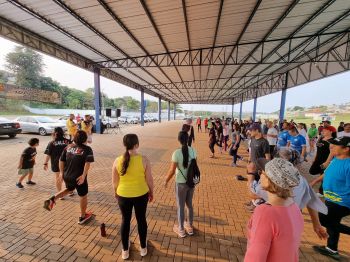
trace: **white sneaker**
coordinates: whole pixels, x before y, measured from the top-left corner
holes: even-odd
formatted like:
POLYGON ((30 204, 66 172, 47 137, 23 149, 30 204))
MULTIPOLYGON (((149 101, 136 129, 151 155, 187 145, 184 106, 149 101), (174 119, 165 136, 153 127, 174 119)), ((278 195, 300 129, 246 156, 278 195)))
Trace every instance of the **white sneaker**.
POLYGON ((129 250, 124 251, 123 249, 122 252, 122 259, 125 260, 129 258, 129 250))
POLYGON ((140 251, 141 256, 143 257, 147 255, 148 250, 147 249, 147 245, 145 248, 141 248, 140 251))
POLYGON ((130 243, 130 242, 129 240, 128 250, 123 250, 122 248, 122 259, 125 260, 129 258, 130 243))
POLYGON ((186 237, 186 233, 184 229, 180 230, 178 226, 176 225, 174 225, 173 230, 180 238, 184 238, 186 237))

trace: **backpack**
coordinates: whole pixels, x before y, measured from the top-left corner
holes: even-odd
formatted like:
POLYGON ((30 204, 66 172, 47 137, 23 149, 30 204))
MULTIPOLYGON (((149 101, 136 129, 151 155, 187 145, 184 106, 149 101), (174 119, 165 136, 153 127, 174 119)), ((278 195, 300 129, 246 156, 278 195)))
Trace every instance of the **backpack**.
POLYGON ((186 183, 188 187, 193 188, 200 182, 200 171, 195 158, 194 158, 190 160, 189 165, 187 169, 187 176, 186 178, 180 169, 179 170, 184 178, 186 179, 186 183))

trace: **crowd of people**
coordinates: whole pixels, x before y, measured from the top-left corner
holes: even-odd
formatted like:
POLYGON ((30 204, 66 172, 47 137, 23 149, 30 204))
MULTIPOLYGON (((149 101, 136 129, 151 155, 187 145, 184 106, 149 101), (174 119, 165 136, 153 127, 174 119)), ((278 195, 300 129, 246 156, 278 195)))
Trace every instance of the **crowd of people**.
MULTIPOLYGON (((327 240, 326 246, 313 246, 315 251, 339 261, 338 245, 340 233, 350 234, 350 227, 340 222, 343 218, 350 215, 350 123, 342 123, 336 130, 329 121, 325 121, 317 128, 313 123, 308 130, 305 124, 285 120, 280 123, 276 121, 239 121, 232 119, 203 119, 204 126, 202 130, 202 121, 199 117, 196 121, 198 132, 208 133, 208 141, 210 152, 209 158, 217 158, 215 151, 216 146, 220 154, 227 152, 232 156, 231 167, 237 167, 239 161, 245 161, 238 153, 243 140, 248 145, 247 176, 237 175, 237 180, 247 181, 247 191, 250 199, 246 204, 247 210, 253 213, 248 223, 247 233, 248 241, 245 261, 281 261, 281 257, 286 261, 298 261, 303 222, 301 210, 307 208, 314 230, 318 237, 327 240), (312 161, 309 173, 318 176, 309 184, 299 171, 300 164, 306 161, 312 161), (311 187, 322 182, 317 196, 311 187)), ((59 199, 63 199, 67 195, 72 195, 75 190, 80 198, 81 213, 77 223, 84 224, 94 215, 87 211, 88 199, 88 174, 94 159, 93 149, 87 144, 92 143, 92 125, 90 116, 85 116, 84 120, 75 121, 75 115, 71 115, 67 122, 68 139, 61 128, 56 128, 45 151, 44 170, 48 170, 49 162, 55 177, 56 193, 44 201, 44 208, 49 211, 53 209, 59 199), (65 188, 61 187, 64 181, 65 188)), ((122 258, 128 260, 130 247, 130 224, 134 208, 140 242, 140 253, 142 257, 147 256, 147 226, 146 213, 148 203, 153 201, 154 186, 150 160, 138 152, 140 142, 136 134, 128 134, 123 137, 124 153, 115 159, 112 169, 112 188, 120 209, 122 220, 121 226, 122 258)), ((164 187, 168 187, 171 180, 175 177, 175 195, 177 207, 177 223, 172 230, 181 238, 195 234, 193 200, 195 189, 194 184, 189 182, 196 166, 197 153, 194 148, 195 134, 192 119, 187 119, 183 124, 177 138, 179 147, 173 151, 169 169, 164 180, 164 187)), ((22 182, 28 176, 27 185, 36 185, 32 180, 39 139, 32 138, 20 158, 18 169, 19 179, 15 186, 23 188, 22 182)))
MULTIPOLYGON (((205 126, 205 132, 209 133, 209 148, 211 153, 210 158, 215 157, 215 146, 223 153, 222 143, 228 143, 225 135, 229 134, 230 141, 229 149, 229 154, 233 157, 231 167, 237 167, 237 160, 244 160, 238 153, 238 149, 242 141, 247 141, 248 153, 247 176, 236 175, 237 180, 246 180, 249 194, 251 198, 246 204, 247 210, 253 213, 248 226, 248 243, 245 261, 279 261, 283 254, 292 254, 289 261, 297 261, 301 235, 303 226, 300 210, 306 207, 309 213, 314 230, 320 239, 327 239, 327 245, 312 247, 315 251, 339 261, 338 245, 340 233, 350 234, 350 227, 341 223, 342 218, 350 215, 350 123, 341 122, 338 128, 333 127, 329 120, 322 121, 317 128, 313 122, 308 130, 306 124, 285 120, 280 123, 276 120, 272 121, 267 120, 254 122, 252 120, 240 121, 222 118, 203 119, 205 126), (310 174, 317 177, 308 183, 298 170, 301 163, 311 161, 310 174), (312 187, 320 182, 319 193, 315 193, 312 187)), ((201 132, 202 119, 197 117, 198 132, 201 132)))

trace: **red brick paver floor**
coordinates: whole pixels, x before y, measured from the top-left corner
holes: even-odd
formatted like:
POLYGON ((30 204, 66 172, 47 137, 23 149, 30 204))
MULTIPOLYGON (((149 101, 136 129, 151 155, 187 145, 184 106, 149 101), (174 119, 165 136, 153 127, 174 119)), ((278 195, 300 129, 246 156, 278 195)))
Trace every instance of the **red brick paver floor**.
MULTIPOLYGON (((79 213, 79 201, 77 196, 59 201, 53 211, 49 212, 42 208, 43 201, 54 192, 54 178, 52 173, 43 171, 44 149, 51 137, 39 137, 41 142, 39 147, 34 179, 37 185, 20 190, 15 187, 16 177, 16 168, 21 151, 26 147, 26 140, 34 135, 20 135, 15 139, 0 138, 0 261, 120 261, 121 245, 119 233, 121 218, 111 186, 111 166, 116 156, 123 153, 122 134, 95 135, 92 146, 96 160, 89 175, 89 207, 96 216, 88 225, 81 226, 76 223, 79 213), (100 223, 106 223, 107 238, 100 237, 100 223)), ((234 180, 234 174, 245 174, 244 162, 239 168, 229 167, 230 157, 226 154, 218 155, 218 159, 210 159, 206 133, 199 134, 194 145, 198 152, 199 165, 202 171, 202 181, 196 189, 194 198, 196 235, 181 240, 171 231, 176 219, 174 184, 165 189, 163 185, 173 150, 178 147, 177 140, 177 132, 180 128, 180 122, 161 123, 155 123, 142 127, 136 126, 124 129, 124 133, 131 132, 138 134, 140 139, 140 151, 148 156, 152 162, 155 185, 155 201, 149 205, 147 213, 149 238, 149 255, 142 260, 149 261, 243 261, 246 244, 245 231, 250 214, 242 207, 248 198, 245 183, 234 180)), ((311 246, 322 243, 313 232, 309 217, 305 214, 305 231, 303 235, 300 257, 302 261, 331 261, 326 258, 313 252, 311 246)), ((137 227, 133 218, 131 230, 131 261, 140 261, 137 227)), ((342 235, 340 239, 340 251, 346 256, 343 261, 349 261, 350 237, 342 235)), ((240 154, 247 156, 242 148, 240 154)))

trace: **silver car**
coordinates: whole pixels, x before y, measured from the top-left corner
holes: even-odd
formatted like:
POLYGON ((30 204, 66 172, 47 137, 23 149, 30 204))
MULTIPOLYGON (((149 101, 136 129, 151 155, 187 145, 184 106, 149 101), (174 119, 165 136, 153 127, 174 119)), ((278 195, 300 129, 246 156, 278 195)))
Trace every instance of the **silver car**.
POLYGON ((43 136, 53 133, 56 127, 60 127, 65 131, 67 130, 65 124, 59 122, 49 117, 43 116, 22 116, 17 118, 16 117, 15 121, 19 122, 22 129, 22 133, 38 133, 43 136))

